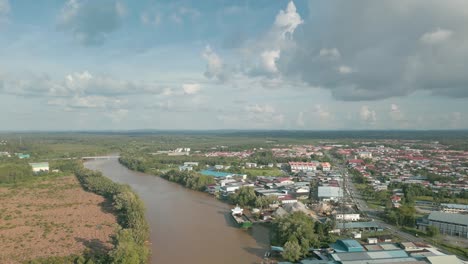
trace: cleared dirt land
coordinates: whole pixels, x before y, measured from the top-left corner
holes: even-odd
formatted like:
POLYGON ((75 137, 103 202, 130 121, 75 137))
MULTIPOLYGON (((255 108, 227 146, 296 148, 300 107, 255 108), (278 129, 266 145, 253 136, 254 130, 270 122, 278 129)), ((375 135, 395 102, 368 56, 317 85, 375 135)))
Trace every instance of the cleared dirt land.
POLYGON ((19 263, 40 257, 78 255, 88 250, 97 251, 103 250, 108 251, 111 247, 110 238, 117 226, 116 218, 112 213, 111 205, 107 203, 103 197, 83 190, 74 175, 21 184, 15 187, 0 187, 0 263, 19 263))

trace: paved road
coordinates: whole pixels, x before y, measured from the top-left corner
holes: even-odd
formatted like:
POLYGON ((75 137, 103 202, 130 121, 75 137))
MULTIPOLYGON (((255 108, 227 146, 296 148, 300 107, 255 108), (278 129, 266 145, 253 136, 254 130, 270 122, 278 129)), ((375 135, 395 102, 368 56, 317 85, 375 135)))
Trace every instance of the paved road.
POLYGON ((359 212, 367 216, 380 225, 385 228, 391 231, 395 235, 399 236, 403 240, 413 242, 424 242, 424 239, 402 231, 398 229, 398 227, 392 225, 385 222, 379 217, 379 213, 383 212, 383 210, 369 208, 366 202, 362 197, 360 193, 358 192, 348 174, 348 170, 344 163, 334 158, 328 153, 325 154, 331 159, 334 166, 341 173, 343 177, 344 187, 346 193, 351 203, 355 204, 359 212))

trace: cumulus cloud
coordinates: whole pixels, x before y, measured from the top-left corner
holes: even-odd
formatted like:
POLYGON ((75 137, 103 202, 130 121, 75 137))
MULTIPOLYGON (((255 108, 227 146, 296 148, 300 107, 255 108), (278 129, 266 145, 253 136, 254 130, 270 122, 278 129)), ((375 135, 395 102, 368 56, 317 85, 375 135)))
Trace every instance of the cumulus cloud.
POLYGON ((200 93, 201 88, 200 84, 195 83, 191 83, 189 84, 183 84, 182 86, 184 93, 184 94, 189 95, 193 95, 198 93, 199 91, 200 93))
POLYGON ((322 48, 319 52, 319 56, 322 57, 327 58, 331 60, 336 60, 340 58, 341 56, 341 55, 338 49, 334 48, 329 49, 325 48, 322 48))
POLYGON ((228 77, 228 73, 226 70, 222 60, 220 56, 212 50, 212 48, 208 45, 207 45, 202 53, 202 57, 206 60, 207 64, 205 74, 206 77, 211 79, 212 78, 217 79, 217 80, 222 82, 226 81, 228 77))
POLYGON ((286 49, 281 49, 281 55, 276 61, 278 73, 290 80, 300 79, 313 87, 321 87, 329 90, 336 99, 349 101, 378 100, 393 97, 406 96, 417 91, 427 91, 436 96, 459 97, 468 97, 468 65, 464 62, 468 61, 468 2, 456 0, 440 1, 425 0, 405 1, 377 1, 361 0, 353 1, 340 0, 326 3, 329 7, 317 9, 314 2, 309 2, 309 16, 301 26, 300 34, 295 33, 293 37, 294 45, 286 49), (319 25, 326 25, 327 30, 323 30, 319 25))
POLYGON ((301 17, 297 12, 295 4, 291 0, 287 6, 285 10, 280 10, 275 19, 274 25, 274 29, 279 32, 280 36, 284 39, 288 38, 292 38, 292 36, 297 27, 304 22, 301 17))
POLYGON ((370 109, 368 106, 364 105, 363 105, 360 110, 360 111, 359 115, 361 120, 368 123, 373 123, 377 121, 376 111, 370 109))
POLYGON ((12 76, 3 77, 4 87, 0 91, 9 94, 27 96, 41 96, 64 97, 72 97, 78 95, 82 96, 91 95, 97 95, 112 96, 134 94, 143 94, 150 93, 159 94, 164 90, 157 85, 150 83, 135 82, 131 81, 117 79, 110 76, 96 76, 87 71, 77 72, 68 74, 61 80, 56 80, 45 74, 38 75, 26 74, 22 75, 20 79, 12 76))
POLYGON ((314 106, 314 113, 316 113, 320 119, 320 120, 325 121, 329 120, 331 116, 331 113, 323 108, 320 104, 318 104, 314 106))
POLYGON ((8 16, 10 12, 11 8, 10 5, 9 0, 0 0, 0 26, 8 21, 8 16))
POLYGON ((148 12, 143 12, 140 16, 140 20, 142 24, 149 26, 159 26, 161 23, 162 18, 161 14, 158 13, 152 14, 148 12))
POLYGON ((305 126, 304 113, 305 112, 299 112, 296 122, 297 125, 301 127, 304 127, 305 126))
POLYGON ((179 8, 170 15, 170 19, 175 23, 180 24, 184 23, 185 20, 188 19, 194 20, 200 18, 201 14, 197 9, 189 7, 184 6, 180 6, 179 8))
POLYGON ((435 30, 436 31, 425 33, 425 34, 421 36, 421 41, 427 44, 435 44, 448 40, 451 36, 453 32, 449 30, 439 28, 435 30))
POLYGON ((123 18, 127 13, 125 6, 120 2, 112 0, 95 1, 87 0, 68 0, 65 4, 60 13, 58 19, 58 27, 64 31, 71 32, 76 40, 85 45, 95 45, 103 43, 109 35, 120 27, 123 18))
POLYGON ((71 98, 56 98, 48 100, 47 104, 54 106, 60 106, 68 108, 82 108, 105 109, 119 109, 128 103, 127 101, 122 99, 105 97, 105 96, 75 96, 71 98))
POLYGON ((390 105, 390 110, 389 114, 391 119, 394 121, 398 121, 398 122, 402 121, 406 121, 405 118, 404 114, 400 109, 399 105, 393 103, 393 104, 390 105))
POLYGON ((9 0, 0 0, 0 15, 4 15, 9 13, 10 11, 10 7, 9 0))
POLYGON ((351 67, 344 65, 342 65, 337 68, 339 69, 337 69, 340 74, 348 74, 353 72, 353 69, 351 67))
POLYGON ((250 113, 275 113, 275 110, 272 106, 268 105, 263 105, 256 104, 252 105, 249 105, 245 107, 245 110, 250 113))
POLYGON ((278 72, 278 69, 276 63, 280 56, 280 50, 267 50, 261 53, 261 63, 262 69, 269 73, 274 73, 278 72))

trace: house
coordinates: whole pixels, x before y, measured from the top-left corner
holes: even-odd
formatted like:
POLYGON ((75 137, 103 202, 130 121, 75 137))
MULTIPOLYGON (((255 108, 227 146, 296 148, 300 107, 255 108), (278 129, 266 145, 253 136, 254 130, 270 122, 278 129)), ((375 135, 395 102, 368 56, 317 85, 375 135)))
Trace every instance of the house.
POLYGON ((193 169, 193 167, 185 165, 181 165, 183 166, 179 166, 179 171, 192 171, 193 169))
POLYGON ((361 159, 351 159, 347 161, 348 166, 351 167, 359 166, 364 164, 364 161, 361 159))
POLYGON ((360 158, 364 158, 364 159, 368 158, 372 158, 372 153, 370 152, 359 152, 358 154, 360 158))
POLYGON ((16 156, 20 159, 26 159, 30 158, 30 155, 28 154, 19 153, 15 153, 16 156))
POLYGON ((331 169, 331 164, 328 162, 322 162, 321 165, 322 171, 330 171, 331 169))
POLYGON ((378 243, 378 239, 376 238, 371 237, 367 238, 367 243, 370 244, 377 244, 378 243))
POLYGON ((455 204, 441 203, 440 208, 441 206, 441 211, 448 213, 468 213, 468 205, 459 204, 455 204))
POLYGON ((195 167, 199 166, 199 162, 184 162, 184 166, 188 166, 195 167))
POLYGON ((49 170, 49 163, 47 162, 42 162, 38 163, 29 163, 30 167, 31 166, 34 173, 43 172, 48 172, 49 170))
POLYGON ((316 171, 320 163, 316 161, 311 161, 313 162, 289 162, 290 167, 292 172, 298 172, 302 171, 305 172, 316 171))
POLYGON ((294 184, 294 182, 291 178, 285 177, 281 178, 279 178, 274 182, 276 182, 275 185, 280 186, 290 185, 294 184))
POLYGON ((216 165, 214 166, 215 170, 220 170, 224 169, 224 165, 216 165))
POLYGON ((245 167, 248 168, 256 168, 257 167, 257 163, 245 163, 245 167))

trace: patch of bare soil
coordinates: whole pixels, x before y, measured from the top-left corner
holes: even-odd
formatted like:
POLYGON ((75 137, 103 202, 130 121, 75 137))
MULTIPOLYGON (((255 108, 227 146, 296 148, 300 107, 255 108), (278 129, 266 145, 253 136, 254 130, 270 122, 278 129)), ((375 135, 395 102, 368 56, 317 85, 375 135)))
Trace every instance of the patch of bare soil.
POLYGON ((107 251, 111 249, 111 235, 115 232, 117 225, 116 217, 112 213, 112 206, 103 197, 83 190, 77 179, 73 176, 62 177, 18 187, 0 187, 0 263, 19 263, 40 257, 78 255, 88 250, 95 251, 107 251))

